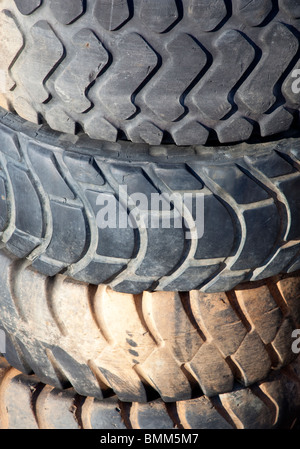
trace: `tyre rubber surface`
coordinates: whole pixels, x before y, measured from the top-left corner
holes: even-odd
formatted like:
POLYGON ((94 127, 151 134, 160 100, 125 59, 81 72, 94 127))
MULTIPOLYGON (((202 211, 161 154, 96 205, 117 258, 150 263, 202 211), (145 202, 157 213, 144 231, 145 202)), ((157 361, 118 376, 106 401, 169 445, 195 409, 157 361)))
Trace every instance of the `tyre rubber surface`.
POLYGON ((46 277, 31 269, 27 261, 13 260, 2 252, 0 256, 1 314, 1 329, 6 339, 6 358, 11 365, 25 373, 34 372, 42 382, 61 389, 72 385, 79 395, 102 398, 112 391, 123 402, 144 402, 154 397, 160 397, 166 402, 191 399, 204 394, 208 397, 230 392, 237 381, 246 387, 264 379, 271 371, 280 369, 290 363, 296 357, 292 347, 294 340, 293 331, 300 328, 300 274, 270 278, 264 281, 242 284, 229 292, 210 294, 194 290, 188 293, 168 292, 144 292, 138 295, 118 293, 103 284, 98 286, 72 281, 65 276, 46 277))
POLYGON ((295 362, 286 369, 270 376, 264 381, 257 384, 252 388, 243 388, 236 386, 232 392, 209 398, 205 396, 195 399, 167 404, 160 399, 145 403, 122 403, 114 396, 106 398, 101 401, 91 397, 78 396, 72 387, 62 392, 48 385, 43 384, 33 375, 25 375, 10 367, 5 360, 0 359, 0 429, 116 429, 120 432, 126 429, 242 429, 286 429, 295 427, 297 417, 299 417, 299 390, 300 386, 299 375, 299 362, 295 362))
POLYGON ((212 147, 194 146, 186 148, 169 145, 155 147, 121 141, 114 143, 94 141, 82 136, 73 137, 51 131, 46 127, 33 125, 1 109, 0 118, 0 194, 1 202, 0 239, 7 251, 31 263, 34 269, 51 276, 61 273, 78 280, 98 285, 104 283, 118 291, 137 294, 143 291, 188 291, 196 289, 206 292, 228 291, 243 281, 259 280, 281 273, 291 273, 300 268, 300 202, 298 193, 300 186, 299 162, 300 158, 300 139, 291 137, 277 141, 250 145, 244 144, 228 147, 212 147), (173 208, 179 216, 180 226, 171 220, 168 227, 163 224, 164 213, 171 213, 173 208), (108 209, 115 211, 115 219, 110 225, 104 217, 105 204, 114 204, 108 209), (164 207, 152 203, 153 194, 166 198, 164 207), (203 199, 203 212, 197 215, 197 193, 203 199), (184 206, 173 206, 172 195, 177 195, 184 206), (129 219, 125 226, 119 224, 121 215, 129 219), (135 199, 135 194, 142 194, 146 204, 135 199), (184 201, 185 195, 190 195, 191 201, 188 206, 184 201), (199 231, 198 222, 203 222, 204 232, 199 231))
POLYGON ((299 95, 298 88, 293 93, 294 71, 299 70, 299 5, 297 0, 258 0, 254 2, 246 0, 122 0, 116 1, 84 0, 1 0, 0 35, 2 46, 0 62, 2 99, 0 103, 30 121, 37 123, 48 123, 51 128, 75 135, 80 129, 92 138, 114 141, 121 137, 134 142, 144 142, 155 145, 167 142, 184 145, 237 142, 284 132, 298 125, 299 95))

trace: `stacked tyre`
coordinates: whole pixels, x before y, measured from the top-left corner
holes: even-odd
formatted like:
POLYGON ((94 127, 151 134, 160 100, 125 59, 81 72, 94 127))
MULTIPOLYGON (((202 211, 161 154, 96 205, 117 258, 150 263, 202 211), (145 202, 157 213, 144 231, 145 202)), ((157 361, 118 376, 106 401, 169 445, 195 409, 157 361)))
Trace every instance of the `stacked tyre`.
POLYGON ((299 54, 300 10, 297 0, 218 1, 132 0, 109 1, 95 0, 2 0, 0 14, 0 233, 1 333, 5 344, 4 355, 11 368, 3 361, 0 405, 2 426, 105 428, 112 425, 142 428, 153 426, 188 428, 266 428, 291 426, 300 410, 294 393, 299 387, 296 340, 300 326, 300 223, 299 54), (15 407, 14 388, 18 377, 24 401, 32 405, 32 414, 23 419, 15 407), (62 414, 56 423, 46 416, 46 402, 75 412, 62 414))

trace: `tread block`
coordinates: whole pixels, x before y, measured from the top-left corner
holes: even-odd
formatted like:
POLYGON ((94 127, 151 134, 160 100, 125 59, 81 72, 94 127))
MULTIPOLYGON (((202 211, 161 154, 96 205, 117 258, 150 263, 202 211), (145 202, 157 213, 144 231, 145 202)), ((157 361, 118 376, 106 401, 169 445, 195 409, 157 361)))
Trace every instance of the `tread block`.
POLYGON ((214 50, 217 54, 212 66, 206 77, 204 76, 196 92, 192 95, 192 99, 195 105, 207 116, 214 120, 218 120, 225 116, 232 108, 230 100, 230 94, 228 94, 239 80, 252 62, 255 55, 255 50, 243 36, 241 33, 235 30, 227 30, 220 35, 214 43, 214 50), (234 73, 228 70, 228 64, 235 68, 234 73), (233 47, 236 51, 231 51, 233 47))
POLYGON ((70 24, 79 18, 83 14, 84 10, 84 0, 64 0, 62 3, 61 0, 51 0, 50 5, 52 12, 57 20, 66 25, 70 24))
POLYGON ((179 15, 177 4, 176 0, 164 0, 163 7, 160 0, 142 0, 141 3, 139 13, 141 19, 144 24, 153 31, 157 33, 162 33, 168 29, 171 25, 175 23, 179 15))
POLYGON ((182 104, 182 100, 183 94, 205 65, 207 60, 206 54, 196 42, 196 41, 186 34, 179 34, 172 41, 167 44, 166 49, 169 54, 169 58, 164 65, 164 68, 159 70, 157 74, 149 85, 143 90, 142 97, 146 105, 160 118, 167 121, 174 121, 185 112, 185 108, 182 104), (176 79, 176 83, 170 83, 171 76, 176 79))
POLYGON ((3 405, 6 411, 5 422, 6 420, 6 428, 13 429, 38 429, 38 425, 32 412, 31 395, 31 389, 34 390, 39 382, 35 376, 30 377, 22 375, 16 369, 11 369, 6 376, 6 387, 3 393, 2 399, 4 403, 3 405))
POLYGON ((252 72, 252 76, 247 78, 246 80, 238 90, 236 94, 237 101, 243 104, 245 108, 257 114, 261 114, 269 110, 276 100, 274 93, 274 86, 280 77, 294 57, 298 49, 299 45, 298 41, 294 35, 285 25, 278 22, 275 22, 266 28, 261 36, 261 45, 267 45, 269 49, 268 53, 260 60, 252 72), (274 67, 274 69, 268 78, 264 78, 258 75, 263 66, 274 67), (283 56, 282 51, 277 44, 278 39, 286 43, 288 50, 283 56))
POLYGON ((13 165, 8 164, 8 169, 13 186, 14 192, 14 198, 12 199, 15 203, 16 217, 15 225, 19 230, 34 236, 37 237, 41 237, 43 230, 43 222, 42 211, 39 197, 31 181, 29 173, 22 170, 13 165), (30 209, 27 207, 30 203, 30 209))
POLYGON ((156 168, 155 172, 172 191, 191 190, 201 191, 203 187, 203 184, 198 177, 194 176, 188 169, 187 167, 175 166, 175 164, 170 172, 168 165, 161 165, 156 168))
MULTIPOLYGON (((76 125, 75 121, 70 118, 61 107, 54 104, 54 105, 50 106, 45 113, 45 117, 49 125, 53 130, 70 134, 75 134, 76 130, 76 125)), ((25 114, 22 112, 21 116, 25 118, 25 114)), ((27 109, 26 107, 26 114, 28 114, 27 109)), ((29 118, 26 116, 27 120, 29 118)))
POLYGON ((153 145, 160 145, 163 138, 163 134, 162 130, 153 123, 149 121, 142 121, 137 124, 131 124, 126 127, 126 134, 131 141, 137 143, 145 143, 153 145))
POLYGON ((25 15, 28 15, 32 13, 42 4, 42 0, 14 0, 15 3, 20 12, 25 15))
POLYGON ((209 177, 211 179, 230 194, 238 204, 250 204, 270 198, 270 196, 265 189, 262 188, 258 183, 253 180, 239 168, 235 166, 227 167, 216 167, 204 166, 203 170, 209 177), (224 176, 224 169, 226 172, 226 176, 224 176))
POLYGON ((51 241, 45 253, 47 257, 55 259, 68 264, 74 263, 80 259, 86 249, 88 237, 87 224, 82 209, 65 204, 61 204, 51 200, 51 209, 53 220, 53 232, 51 241))
MULTIPOLYGON (((225 205, 214 195, 207 195, 204 199, 204 235, 198 240, 198 245, 195 254, 195 259, 225 258, 231 255, 234 242, 234 233, 233 222, 230 214, 225 205), (215 238, 211 238, 213 234, 215 238)), ((201 220, 203 217, 197 217, 201 220)))
POLYGON ((109 398, 107 398, 103 401, 98 400, 91 397, 87 398, 84 403, 82 409, 82 417, 83 427, 86 429, 126 429, 126 427, 121 416, 120 404, 116 396, 109 398))
POLYGON ((222 416, 216 409, 210 400, 207 397, 203 396, 196 399, 185 401, 181 401, 176 403, 176 407, 179 418, 181 423, 185 429, 231 429, 233 428, 222 416))
POLYGON ((114 49, 115 58, 114 71, 106 72, 106 76, 91 90, 91 99, 93 99, 93 91, 95 90, 100 102, 107 110, 111 114, 121 120, 129 119, 137 111, 137 107, 133 103, 133 94, 150 74, 157 64, 157 55, 143 38, 138 33, 132 33, 118 40, 114 49), (130 76, 128 76, 128 67, 130 67, 130 76))
POLYGON ((235 292, 238 301, 252 325, 259 335, 265 345, 271 343, 275 337, 281 325, 283 318, 281 311, 274 299, 267 285, 262 286, 245 290, 237 288, 235 292))
POLYGON ((259 398, 249 389, 237 389, 229 394, 220 395, 221 402, 224 407, 232 417, 233 421, 237 423, 237 428, 244 429, 263 429, 272 427, 272 414, 263 401, 259 398), (249 404, 249 408, 245 409, 242 404, 246 403, 249 404))
MULTIPOLYGON (((186 269, 183 273, 178 275, 175 279, 170 281, 163 286, 164 290, 169 291, 187 291, 199 288, 206 281, 214 274, 217 273, 220 266, 220 264, 213 264, 215 265, 210 265, 198 267, 190 267, 186 269)), ((159 289, 161 284, 159 282, 157 289, 159 289)))
MULTIPOLYGON (((151 228, 147 229, 147 246, 144 258, 136 270, 136 274, 140 276, 148 275, 158 277, 164 276, 167 273, 174 271, 175 267, 180 264, 184 256, 183 256, 185 247, 184 230, 182 229, 177 229, 171 224, 170 229, 167 228, 163 229, 166 221, 160 218, 156 220, 159 229, 151 228), (167 244, 169 249, 167 253, 161 245, 162 240, 167 244), (151 262, 155 260, 155 263, 151 262)), ((141 243, 141 251, 143 248, 143 243, 141 243)))
POLYGON ((300 17, 300 6, 298 1, 296 0, 279 0, 279 8, 281 9, 289 16, 296 19, 300 17))
MULTIPOLYGON (((62 349, 58 347, 53 347, 52 351, 55 361, 61 370, 68 379, 78 394, 85 396, 92 396, 99 399, 103 399, 103 395, 98 382, 89 367, 85 364, 80 364, 62 349)), ((77 334, 79 333, 77 330, 77 334)))
POLYGON ((134 403, 130 410, 130 419, 133 429, 174 429, 174 424, 167 412, 165 405, 162 401, 153 401, 146 404, 134 403))
POLYGON ((201 30, 206 31, 212 31, 226 18, 227 14, 227 9, 224 0, 189 0, 189 3, 187 11, 191 19, 195 21, 201 30))
POLYGON ((275 368, 279 368, 288 364, 297 356, 291 350, 294 339, 292 337, 292 333, 295 328, 293 321, 291 317, 287 317, 283 322, 275 338, 272 343, 272 347, 273 347, 278 357, 278 363, 275 368))
POLYGON ((131 227, 129 221, 128 212, 122 204, 116 200, 115 195, 108 193, 98 193, 90 190, 86 191, 86 196, 90 204, 95 216, 98 229, 98 245, 96 251, 98 255, 117 258, 122 258, 129 259, 133 257, 136 249, 136 230, 131 227))
POLYGON ((193 316, 205 334, 210 335, 213 341, 225 358, 234 353, 239 347, 245 337, 247 331, 243 324, 229 302, 226 294, 222 292, 218 294, 208 294, 195 291, 190 291, 190 300, 193 316))
POLYGON ((19 161, 21 158, 18 150, 19 146, 19 142, 15 132, 8 127, 1 123, 0 122, 1 141, 2 143, 1 148, 1 152, 17 161, 19 161))
POLYGON ((144 291, 150 290, 154 282, 150 280, 150 281, 147 282, 129 281, 125 280, 118 283, 114 283, 113 289, 117 292, 123 293, 124 291, 131 294, 137 294, 137 295, 144 291))
POLYGON ((177 361, 167 346, 160 346, 154 350, 142 364, 138 365, 137 370, 140 374, 160 395, 164 402, 174 402, 175 398, 178 400, 183 400, 191 398, 191 386, 189 381, 183 370, 182 370, 180 362, 177 361))
MULTIPOLYGON (((126 193, 130 196, 135 195, 141 193, 147 197, 147 204, 145 204, 145 208, 143 203, 139 204, 139 209, 145 211, 152 210, 151 203, 151 196, 154 194, 158 194, 158 190, 146 174, 143 169, 133 166, 124 166, 116 164, 111 164, 110 171, 117 182, 121 186, 126 188, 126 191, 124 193, 124 199, 126 199, 126 193)), ((103 170, 106 167, 102 166, 103 170)), ((101 168, 101 165, 98 167, 101 168)))
POLYGON ((280 107, 274 111, 270 114, 264 115, 259 124, 260 124, 261 134, 263 137, 268 136, 279 133, 288 129, 292 123, 294 118, 292 114, 284 108, 280 107))
POLYGON ((257 381, 266 377, 271 367, 271 361, 261 339, 255 331, 252 331, 246 335, 242 343, 236 353, 231 356, 231 358, 238 368, 239 372, 237 376, 243 385, 247 386, 256 382, 257 381))
POLYGON ((93 307, 100 327, 105 330, 106 334, 109 338, 110 343, 122 348, 133 365, 143 363, 155 348, 156 344, 143 321, 140 320, 140 315, 142 312, 142 306, 143 300, 142 295, 134 295, 117 293, 109 288, 104 288, 100 285, 94 298, 93 307), (114 318, 120 314, 120 310, 124 310, 124 314, 117 320, 114 318))
POLYGON ((253 125, 246 119, 242 117, 236 117, 236 113, 231 118, 222 121, 215 127, 220 143, 228 143, 232 142, 232 136, 235 135, 235 139, 239 141, 247 141, 250 137, 252 133, 253 129, 253 125))
POLYGON ((300 297, 300 277, 296 276, 298 277, 284 278, 277 282, 277 286, 282 297, 283 297, 284 301, 287 305, 290 313, 295 323, 296 327, 300 328, 300 309, 299 305, 300 297))
MULTIPOLYGON (((84 282, 86 282, 97 285, 102 283, 106 283, 108 282, 122 272, 126 267, 126 263, 118 263, 116 258, 116 262, 111 264, 105 263, 101 263, 93 261, 88 264, 85 268, 73 275, 74 279, 84 282)), ((143 289, 140 290, 135 293, 140 293, 143 289)))
POLYGON ((189 299, 175 292, 158 292, 152 293, 144 292, 142 298, 142 305, 146 323, 157 343, 166 345, 175 357, 178 362, 183 363, 193 358, 201 346, 203 341, 199 335, 196 326, 192 324, 188 311, 189 307, 189 299))
POLYGON ((244 22, 251 26, 258 26, 265 20, 268 15, 272 10, 273 6, 271 0, 257 0, 249 3, 248 0, 238 0, 237 5, 238 12, 240 16, 244 22))
POLYGON ((76 50, 76 56, 68 63, 63 71, 56 79, 54 85, 57 94, 66 105, 72 104, 72 108, 78 113, 82 113, 91 107, 91 102, 88 98, 86 93, 89 86, 106 66, 109 58, 108 53, 92 30, 82 29, 76 33, 72 40, 73 45, 76 50))
POLYGON ((284 272, 289 266, 291 261, 296 255, 300 249, 300 244, 290 245, 281 247, 279 250, 271 260, 270 259, 263 268, 259 268, 253 272, 253 277, 252 275, 251 280, 258 280, 265 279, 278 273, 284 272))
POLYGON ((173 127, 172 134, 174 141, 177 146, 184 145, 188 138, 191 145, 203 145, 206 143, 209 136, 209 131, 207 128, 197 121, 189 121, 185 123, 180 123, 173 127))
POLYGON ((262 155, 247 156, 247 160, 251 161, 251 165, 261 172, 266 176, 271 179, 277 177, 286 175, 297 172, 292 165, 282 157, 280 157, 280 153, 276 152, 272 152, 266 156, 262 155))
POLYGON ((36 404, 36 411, 39 429, 79 429, 80 427, 75 416, 76 407, 74 404, 74 393, 72 389, 70 389, 63 391, 58 390, 46 384, 38 397, 36 404))
POLYGON ((53 70, 55 66, 62 59, 64 52, 64 47, 47 21, 40 20, 31 27, 30 39, 26 44, 26 53, 27 57, 18 59, 14 65, 13 70, 13 74, 19 86, 23 86, 29 97, 37 103, 44 102, 49 98, 49 93, 45 85, 45 80, 53 70), (41 48, 47 49, 47 51, 41 51, 41 48), (39 47, 35 44, 39 41, 39 47))
MULTIPOLYGON (((0 66, 1 73, 0 80, 0 93, 6 93, 10 90, 15 86, 15 81, 11 76, 10 69, 11 63, 15 58, 21 49, 23 45, 23 37, 21 32, 13 16, 10 11, 6 10, 2 10, 0 14, 0 39, 1 43, 0 66)), ((20 5, 24 4, 23 0, 19 0, 20 5)))
POLYGON ((125 21, 129 18, 130 14, 128 0, 109 0, 105 2, 102 0, 96 0, 94 10, 94 14, 96 18, 102 27, 110 31, 115 30, 123 25, 125 21))
POLYGON ((105 180, 99 170, 93 158, 79 154, 78 156, 73 153, 66 153, 64 158, 64 162, 65 162, 72 175, 76 181, 83 183, 96 185, 97 186, 102 186, 105 184, 105 180))
POLYGON ((247 232, 242 251, 238 260, 232 267, 233 270, 253 269, 262 264, 270 254, 270 248, 274 248, 280 232, 280 220, 277 208, 275 204, 268 205, 264 205, 255 209, 245 211, 243 215, 245 220, 247 232), (265 238, 263 246, 257 238, 257 236, 264 227, 269 230, 265 234, 265 238))
POLYGON ((205 342, 201 347, 191 361, 185 364, 185 368, 189 371, 198 382, 204 394, 209 397, 213 396, 217 394, 227 392, 232 390, 234 381, 233 375, 229 366, 213 343, 205 342))
POLYGON ((48 195, 50 194, 60 198, 73 199, 75 198, 74 194, 64 179, 63 174, 59 172, 58 168, 60 168, 59 164, 56 160, 54 155, 50 153, 42 151, 34 144, 29 147, 29 155, 32 165, 38 176, 45 190, 48 195))
POLYGON ((121 401, 128 402, 137 401, 146 402, 146 391, 143 383, 136 371, 132 369, 133 363, 123 349, 117 346, 107 347, 95 359, 93 363, 97 370, 101 373, 101 377, 110 388, 111 387, 121 401))

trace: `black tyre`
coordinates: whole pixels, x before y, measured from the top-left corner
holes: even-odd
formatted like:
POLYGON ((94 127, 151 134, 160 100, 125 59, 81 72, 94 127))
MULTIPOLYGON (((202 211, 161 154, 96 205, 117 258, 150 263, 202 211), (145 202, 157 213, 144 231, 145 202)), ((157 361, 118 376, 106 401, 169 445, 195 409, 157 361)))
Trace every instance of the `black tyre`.
POLYGON ((8 365, 2 358, 0 364, 0 429, 119 429, 200 429, 288 429, 294 427, 300 411, 300 398, 299 361, 294 362, 286 369, 272 374, 264 381, 257 384, 251 388, 243 388, 237 385, 232 392, 220 395, 210 399, 205 396, 196 399, 166 404, 159 400, 142 404, 138 403, 121 403, 114 395, 101 401, 91 397, 80 396, 71 388, 62 392, 48 385, 44 385, 36 377, 22 374, 8 365))
POLYGON ((0 117, 1 158, 0 187, 0 238, 6 250, 31 264, 37 270, 51 276, 60 273, 78 280, 95 284, 107 283, 115 290, 130 293, 155 290, 186 291, 193 289, 209 292, 227 291, 246 280, 259 280, 281 273, 293 272, 300 268, 300 175, 299 171, 300 139, 292 138, 267 143, 211 148, 200 146, 187 147, 163 146, 155 147, 124 142, 112 143, 94 141, 82 136, 71 142, 70 137, 26 122, 14 115, 1 110, 0 117), (115 219, 112 224, 105 216, 107 203, 115 219), (163 197, 164 205, 151 203, 154 196, 163 197), (179 223, 171 218, 166 224, 164 219, 176 211, 179 223), (197 214, 198 194, 201 198, 203 209, 197 214), (147 202, 141 203, 134 197, 140 193, 147 202), (180 201, 179 207, 171 200, 174 193, 180 201), (188 203, 184 203, 185 193, 192 200, 188 203), (120 225, 120 217, 125 217, 125 226, 120 225))
POLYGON ((81 129, 92 138, 114 141, 120 137, 136 142, 144 142, 155 145, 165 142, 172 142, 181 145, 203 144, 207 142, 227 142, 246 141, 256 136, 269 136, 289 129, 298 124, 299 96, 298 89, 293 91, 293 70, 299 70, 299 4, 297 0, 236 0, 122 0, 116 1, 76 0, 1 0, 0 22, 2 90, 7 107, 30 121, 47 123, 54 129, 68 133, 75 133, 81 129))

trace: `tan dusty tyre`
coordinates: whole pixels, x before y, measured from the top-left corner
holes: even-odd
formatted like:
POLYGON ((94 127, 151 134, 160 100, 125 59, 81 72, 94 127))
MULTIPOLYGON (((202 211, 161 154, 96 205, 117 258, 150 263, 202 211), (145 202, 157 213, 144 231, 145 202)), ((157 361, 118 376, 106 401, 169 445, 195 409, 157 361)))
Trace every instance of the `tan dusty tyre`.
POLYGON ((236 381, 247 387, 265 378, 272 370, 276 370, 290 363, 296 355, 292 349, 294 329, 300 328, 300 274, 279 276, 262 281, 240 285, 234 290, 225 293, 209 294, 193 291, 187 293, 165 292, 145 293, 138 295, 116 293, 104 285, 95 286, 73 281, 65 276, 47 277, 32 270, 28 261, 13 260, 2 252, 0 256, 1 314, 1 326, 6 338, 6 358, 12 366, 26 373, 34 372, 42 382, 61 388, 67 388, 71 384, 80 395, 101 398, 112 391, 124 402, 144 402, 155 397, 160 397, 166 402, 186 400, 204 394, 209 397, 232 391, 236 381))
MULTIPOLYGON (((203 395, 199 398, 166 404, 160 399, 145 403, 123 403, 114 395, 101 400, 77 395, 73 388, 61 391, 51 386, 42 384, 36 376, 23 374, 11 367, 4 359, 0 359, 0 429, 114 429, 119 431, 123 429, 261 429, 288 429, 296 427, 300 409, 300 369, 299 358, 287 367, 271 374, 264 380, 249 388, 236 385, 232 392, 218 395, 211 398, 203 395)), ((182 433, 177 433, 181 440, 182 433)))

